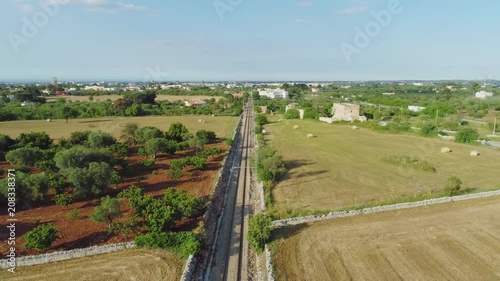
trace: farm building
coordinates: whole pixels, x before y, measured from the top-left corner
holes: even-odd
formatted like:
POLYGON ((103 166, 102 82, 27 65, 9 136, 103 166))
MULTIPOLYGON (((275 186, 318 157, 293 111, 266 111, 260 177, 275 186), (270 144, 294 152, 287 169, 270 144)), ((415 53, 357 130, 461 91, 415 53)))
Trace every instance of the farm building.
POLYGON ((259 96, 263 97, 261 96, 267 97, 273 99, 288 99, 289 95, 287 91, 278 88, 276 89, 271 89, 273 90, 268 89, 264 90, 259 90, 259 96))
POLYGON ((475 94, 475 98, 481 99, 485 99, 493 97, 493 93, 492 92, 480 91, 475 94))
POLYGON ((189 107, 202 107, 206 106, 206 102, 198 100, 187 100, 183 102, 186 104, 185 105, 189 107))
POLYGON ((360 116, 360 105, 348 103, 334 103, 332 110, 333 118, 327 118, 321 117, 320 120, 321 121, 329 123, 332 123, 336 121, 348 121, 352 122, 355 121, 359 121, 363 122, 368 119, 364 116, 360 116))
POLYGON ((412 111, 413 112, 419 112, 424 110, 427 108, 420 106, 408 106, 408 110, 412 111))

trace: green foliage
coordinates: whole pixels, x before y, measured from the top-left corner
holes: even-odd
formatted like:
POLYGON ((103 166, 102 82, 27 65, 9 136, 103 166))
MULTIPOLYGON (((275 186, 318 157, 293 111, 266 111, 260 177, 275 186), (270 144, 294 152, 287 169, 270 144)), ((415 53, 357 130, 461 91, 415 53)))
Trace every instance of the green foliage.
POLYGON ((146 216, 145 226, 150 230, 157 233, 164 232, 170 230, 174 226, 175 216, 176 211, 173 207, 168 205, 162 200, 154 200, 146 206, 145 216, 146 216))
POLYGON ((5 156, 6 159, 13 167, 18 169, 23 168, 33 167, 35 164, 43 159, 43 151, 37 147, 31 148, 33 147, 22 147, 17 149, 9 151, 5 156))
POLYGON ((436 136, 438 132, 438 129, 436 125, 428 123, 425 123, 421 128, 421 132, 420 130, 421 135, 428 137, 436 136))
POLYGON ((257 164, 257 173, 259 180, 264 181, 274 181, 284 170, 284 164, 282 158, 282 156, 278 154, 276 150, 268 146, 261 146, 258 151, 258 158, 259 162, 257 164))
POLYGON ((198 253, 200 246, 200 241, 199 237, 195 234, 191 232, 179 232, 175 233, 149 233, 135 237, 135 243, 138 247, 157 248, 164 249, 168 249, 178 253, 185 258, 191 255, 198 253))
POLYGON ((428 162, 420 159, 416 157, 406 156, 386 156, 382 158, 382 162, 383 161, 387 163, 403 167, 408 167, 413 168, 419 170, 435 173, 437 171, 436 170, 435 166, 428 162))
POLYGON ((88 168, 73 168, 65 170, 64 172, 69 182, 74 186, 74 193, 76 197, 83 197, 91 195, 96 196, 102 194, 106 190, 107 190, 110 184, 116 183, 119 178, 118 174, 114 171, 109 164, 102 162, 93 162, 89 164, 88 168))
POLYGON ((99 131, 95 132, 91 132, 88 136, 87 139, 87 143, 90 148, 97 148, 111 146, 115 144, 116 144, 117 140, 110 134, 105 132, 99 131))
POLYGON ((290 109, 284 114, 284 118, 287 119, 300 119, 300 114, 299 110, 295 109, 290 109))
POLYGON ((158 128, 150 126, 146 126, 138 129, 135 132, 135 139, 138 144, 144 144, 148 141, 152 139, 158 138, 162 138, 163 134, 158 128))
POLYGON ((102 198, 101 197, 101 202, 100 206, 96 207, 90 217, 93 221, 98 222, 108 222, 108 228, 110 228, 112 223, 115 218, 122 216, 122 213, 120 209, 120 202, 118 199, 107 196, 102 198))
POLYGON ((136 103, 135 103, 126 109, 126 114, 130 116, 140 116, 144 115, 144 111, 142 109, 141 105, 136 103))
POLYGON ((150 168, 153 167, 155 164, 155 159, 153 158, 148 158, 150 159, 146 159, 139 161, 139 164, 144 165, 142 166, 150 168))
POLYGON ((448 179, 448 180, 444 190, 445 190, 445 192, 448 196, 452 196, 460 194, 460 191, 462 187, 463 182, 457 177, 455 176, 453 176, 448 179))
POLYGON ((232 138, 227 138, 225 142, 228 147, 231 147, 234 141, 232 138))
POLYGON ((184 174, 181 168, 172 167, 168 170, 167 174, 169 178, 174 179, 181 179, 184 174))
POLYGON ((269 242, 271 235, 272 230, 271 227, 272 219, 268 216, 260 214, 252 216, 249 222, 248 239, 250 245, 257 253, 261 253, 263 251, 265 244, 269 242))
POLYGON ((28 147, 44 149, 49 149, 52 144, 53 141, 46 132, 32 132, 30 133, 21 133, 18 137, 17 139, 18 147, 28 147))
MULTIPOLYGON (((17 171, 16 174, 16 201, 19 207, 31 207, 31 203, 43 199, 49 188, 49 181, 44 173, 40 174, 28 174, 17 171)), ((9 179, 5 178, 0 181, 0 192, 6 199, 8 192, 8 180, 9 179)))
POLYGON ((187 128, 181 123, 177 122, 170 125, 169 129, 166 134, 166 137, 171 140, 173 140, 177 142, 181 142, 184 140, 183 136, 187 134, 189 132, 187 128))
POLYGON ((268 122, 268 120, 266 116, 264 115, 257 115, 255 119, 255 122, 256 124, 261 126, 267 124, 268 122))
POLYGON ((111 224, 107 231, 108 235, 115 234, 120 234, 124 235, 125 239, 128 239, 128 237, 137 227, 137 222, 133 219, 135 218, 131 218, 125 222, 116 222, 111 224))
POLYGON ((135 123, 127 123, 121 132, 121 139, 130 144, 135 144, 136 142, 136 132, 138 129, 139 128, 137 124, 135 123))
POLYGON ((79 145, 83 146, 87 144, 88 136, 93 132, 89 131, 75 131, 77 132, 72 132, 68 140, 69 142, 72 146, 77 146, 79 145))
POLYGON ((72 220, 76 220, 80 218, 79 210, 77 209, 73 209, 68 212, 67 217, 72 220))
POLYGON ((174 215, 174 219, 177 220, 181 219, 185 217, 190 217, 197 214, 202 210, 203 206, 203 199, 195 197, 190 195, 184 190, 179 190, 170 188, 166 191, 164 195, 163 200, 167 205, 172 206, 175 211, 174 215))
POLYGON ((60 231, 60 230, 54 227, 53 224, 43 224, 38 226, 31 231, 27 232, 24 236, 25 241, 24 247, 27 249, 34 249, 38 251, 38 252, 42 252, 50 248, 52 244, 55 240, 59 238, 57 235, 60 231))
POLYGON ((304 110, 304 119, 311 119, 316 120, 320 117, 318 112, 313 108, 309 107, 304 110))
POLYGON ((221 153, 221 148, 219 147, 213 147, 211 148, 205 148, 197 155, 200 157, 206 158, 217 155, 221 153))
POLYGON ((62 150, 57 153, 54 158, 57 167, 62 170, 74 168, 83 168, 88 166, 90 162, 103 162, 108 163, 114 165, 114 158, 111 151, 106 149, 102 149, 88 148, 80 146, 76 146, 69 149, 62 150))
POLYGON ((74 202, 74 197, 68 194, 64 193, 65 194, 59 194, 54 197, 54 201, 56 204, 57 205, 62 206, 66 206, 74 202))
POLYGON ((198 153, 199 150, 203 149, 203 147, 209 142, 205 139, 199 137, 199 136, 195 136, 189 140, 189 142, 190 146, 195 148, 196 149, 196 153, 198 153))
POLYGON ((111 146, 110 145, 110 150, 116 153, 117 153, 118 156, 123 157, 127 157, 128 153, 128 144, 126 143, 118 143, 111 146))
POLYGON ((202 157, 197 157, 195 156, 190 158, 190 165, 191 165, 197 170, 203 170, 203 167, 204 169, 206 163, 206 159, 202 157))
POLYGON ((155 199, 151 196, 144 196, 143 189, 135 185, 133 185, 121 192, 117 197, 122 198, 128 200, 130 207, 135 208, 134 214, 139 217, 140 216, 144 216, 146 212, 146 207, 155 199))
POLYGON ((13 139, 6 135, 0 134, 0 151, 6 151, 10 148, 9 147, 15 144, 15 142, 13 139))
POLYGON ((479 137, 480 136, 477 130, 473 128, 469 127, 463 127, 459 129, 457 134, 455 140, 457 143, 474 144, 479 137))
POLYGON ((175 141, 169 140, 162 138, 155 138, 146 142, 144 146, 145 152, 149 155, 153 155, 153 158, 156 158, 156 155, 159 153, 175 154, 177 147, 177 145, 175 141))
POLYGON ((209 143, 213 141, 216 140, 216 136, 215 132, 211 131, 201 130, 197 132, 195 136, 201 139, 207 141, 205 142, 209 143))

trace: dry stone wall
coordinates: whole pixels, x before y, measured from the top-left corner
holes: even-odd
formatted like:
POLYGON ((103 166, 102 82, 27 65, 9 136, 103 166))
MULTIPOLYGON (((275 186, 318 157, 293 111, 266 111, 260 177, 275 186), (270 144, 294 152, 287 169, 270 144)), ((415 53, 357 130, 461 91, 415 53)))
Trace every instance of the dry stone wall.
POLYGON ((354 210, 338 212, 332 212, 328 214, 320 216, 309 216, 272 221, 272 226, 277 228, 282 227, 325 220, 359 215, 405 209, 437 204, 474 199, 496 196, 500 196, 500 189, 495 191, 491 191, 450 197, 445 197, 414 202, 402 203, 392 205, 380 206, 358 210, 354 210))
MULTIPOLYGON (((16 258, 16 266, 20 267, 23 266, 27 266, 43 264, 47 263, 67 260, 77 258, 96 255, 113 252, 121 250, 135 247, 134 242, 129 242, 125 243, 121 243, 99 246, 94 246, 86 248, 76 249, 66 251, 62 251, 50 253, 16 258)), ((7 264, 8 259, 2 259, 0 262, 0 268, 4 269, 8 267, 7 264)))

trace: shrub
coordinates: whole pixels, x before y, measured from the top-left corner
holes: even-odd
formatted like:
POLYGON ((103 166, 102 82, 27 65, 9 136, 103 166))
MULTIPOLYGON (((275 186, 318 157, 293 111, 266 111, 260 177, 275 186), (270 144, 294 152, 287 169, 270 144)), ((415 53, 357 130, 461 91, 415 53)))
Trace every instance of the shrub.
POLYGON ((37 162, 42 161, 43 157, 43 151, 37 147, 31 148, 33 147, 22 147, 17 149, 9 151, 6 155, 6 159, 10 164, 16 168, 22 168, 33 167, 37 162))
POLYGON ((190 162, 189 163, 197 170, 201 170, 205 167, 206 161, 206 159, 202 157, 199 157, 195 156, 190 158, 190 162))
POLYGON ((167 174, 171 179, 180 179, 184 175, 182 169, 176 168, 170 168, 167 174))
POLYGON ((452 196, 457 195, 459 194, 462 187, 463 182, 457 177, 455 176, 453 176, 449 178, 445 187, 445 192, 448 196, 452 196))
POLYGON ((421 127, 421 132, 420 130, 421 135, 428 137, 434 136, 438 133, 438 129, 436 125, 427 123, 421 127))
POLYGON ((177 122, 170 125, 169 129, 166 134, 166 137, 171 140, 173 140, 177 142, 181 142, 186 139, 183 138, 184 134, 185 135, 189 132, 187 128, 181 123, 177 122))
POLYGON ((66 206, 72 203, 73 203, 74 199, 71 195, 67 194, 59 194, 55 196, 54 201, 56 204, 57 205, 62 206, 66 206))
POLYGON ((221 148, 219 147, 214 147, 210 148, 205 148, 197 155, 200 157, 206 158, 217 155, 217 154, 221 153, 221 148))
POLYGON ((420 159, 416 157, 404 156, 386 156, 381 160, 383 161, 390 164, 397 165, 403 167, 409 167, 420 170, 434 173, 436 172, 436 168, 430 163, 426 161, 420 159))
POLYGON ((70 210, 67 215, 69 219, 74 220, 80 219, 79 218, 79 210, 77 209, 72 209, 74 210, 70 210))
POLYGON ((155 159, 153 158, 150 158, 146 159, 139 161, 139 164, 144 165, 142 166, 147 167, 149 168, 154 166, 155 164, 155 159))
POLYGON ((231 147, 234 141, 232 138, 227 138, 225 142, 228 147, 231 147))
POLYGON ((271 237, 271 226, 272 220, 269 216, 258 214, 252 217, 249 222, 248 239, 250 246, 258 253, 262 252, 266 243, 268 242, 271 237))
POLYGON ((88 146, 92 148, 95 148, 104 147, 115 145, 117 140, 110 134, 105 132, 99 131, 95 132, 91 132, 88 136, 87 141, 88 146))
POLYGON ((9 136, 0 134, 0 151, 7 151, 11 145, 15 144, 15 141, 11 138, 9 136))
POLYGON ((311 119, 315 120, 319 119, 319 113, 313 108, 309 108, 311 107, 304 109, 304 119, 311 119))
POLYGON ((476 142, 480 135, 476 129, 468 127, 463 127, 459 129, 457 134, 455 140, 458 143, 472 144, 476 142))
POLYGON ((176 145, 176 150, 179 151, 184 151, 188 149, 189 149, 190 145, 188 141, 184 141, 180 142, 177 142, 176 145))
POLYGON ((102 198, 101 197, 101 202, 100 206, 96 207, 93 212, 90 216, 91 219, 97 222, 108 222, 108 228, 110 228, 112 223, 115 218, 119 217, 123 214, 120 209, 120 202, 118 199, 107 196, 102 198))
POLYGON ((205 140, 208 142, 214 141, 216 139, 216 135, 215 132, 211 131, 201 130, 196 133, 196 135, 197 137, 205 140))
POLYGON ((284 114, 284 118, 287 119, 300 119, 300 114, 299 110, 295 109, 291 109, 289 110, 284 114))
POLYGON ((49 149, 52 144, 53 141, 46 132, 32 132, 30 133, 22 133, 18 136, 17 140, 18 144, 18 147, 28 147, 44 149, 49 149))
POLYGON ((199 237, 195 234, 191 232, 179 232, 177 233, 150 233, 138 236, 135 239, 135 244, 139 247, 169 249, 179 254, 185 258, 198 252, 200 248, 200 241, 199 237))
POLYGON ((38 226, 31 231, 27 232, 24 236, 25 242, 24 247, 28 249, 34 249, 38 251, 38 252, 42 252, 50 248, 52 244, 55 240, 59 238, 57 235, 60 231, 60 230, 54 227, 53 224, 43 224, 38 226))

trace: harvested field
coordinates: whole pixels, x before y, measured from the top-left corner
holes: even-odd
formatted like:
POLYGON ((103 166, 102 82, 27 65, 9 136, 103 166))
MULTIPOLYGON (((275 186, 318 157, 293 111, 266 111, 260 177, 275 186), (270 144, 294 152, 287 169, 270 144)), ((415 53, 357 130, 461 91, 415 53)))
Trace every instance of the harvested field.
POLYGON ((280 230, 277 234, 277 251, 274 262, 279 280, 500 280, 500 221, 497 216, 500 211, 500 197, 494 197, 425 207, 339 219, 308 225, 301 225, 280 230))
POLYGON ((25 267, 18 267, 15 274, 10 273, 5 270, 0 271, 0 280, 21 281, 38 281, 42 280, 63 281, 71 280, 74 281, 85 281, 89 280, 96 281, 111 281, 134 280, 140 281, 161 280, 176 281, 180 279, 185 261, 177 255, 166 251, 158 250, 132 249, 117 252, 87 257, 54 263, 25 267))
MULTIPOLYGON (((273 133, 264 135, 264 139, 282 154, 288 170, 284 177, 273 191, 273 200, 281 214, 298 210, 333 210, 397 199, 404 195, 414 195, 443 190, 449 177, 457 176, 464 182, 464 186, 481 191, 493 189, 499 185, 500 151, 482 146, 463 145, 435 138, 426 138, 413 135, 399 135, 378 133, 366 128, 352 129, 352 125, 328 124, 310 120, 284 120, 266 125, 265 129, 273 133), (436 168, 436 173, 388 163, 381 160, 386 156, 415 157, 436 168), (440 151, 442 147, 449 147, 453 153, 444 154, 440 151), (480 157, 470 157, 470 150, 478 150, 480 157), (307 139, 306 134, 313 134, 315 138, 307 139), (293 129, 296 124, 299 128, 293 129)), ((273 116, 270 122, 282 117, 273 116)))
MULTIPOLYGON (((196 100, 208 100, 213 98, 217 101, 223 97, 215 96, 186 96, 164 95, 157 95, 156 102, 163 101, 173 101, 196 100)), ((63 98, 68 101, 72 101, 89 102, 89 96, 51 96, 46 98, 47 102, 55 102, 58 98, 63 98)), ((101 101, 105 101, 109 99, 113 101, 118 99, 123 98, 123 95, 112 94, 114 95, 98 95, 93 97, 93 101, 96 102, 101 101)))
POLYGON ((0 122, 0 133, 13 137, 17 137, 21 133, 36 131, 46 131, 53 139, 58 139, 62 137, 69 137, 71 132, 88 130, 95 131, 99 130, 111 133, 117 138, 121 135, 121 131, 126 123, 136 123, 142 126, 154 126, 163 131, 167 131, 170 125, 175 122, 182 122, 192 133, 202 129, 214 131, 218 137, 222 138, 231 137, 238 122, 238 117, 190 116, 174 116, 120 117, 111 117, 87 119, 70 119, 68 123, 64 120, 57 120, 53 119, 50 123, 45 120, 31 120, 0 122), (200 118, 206 123, 199 123, 200 118))

